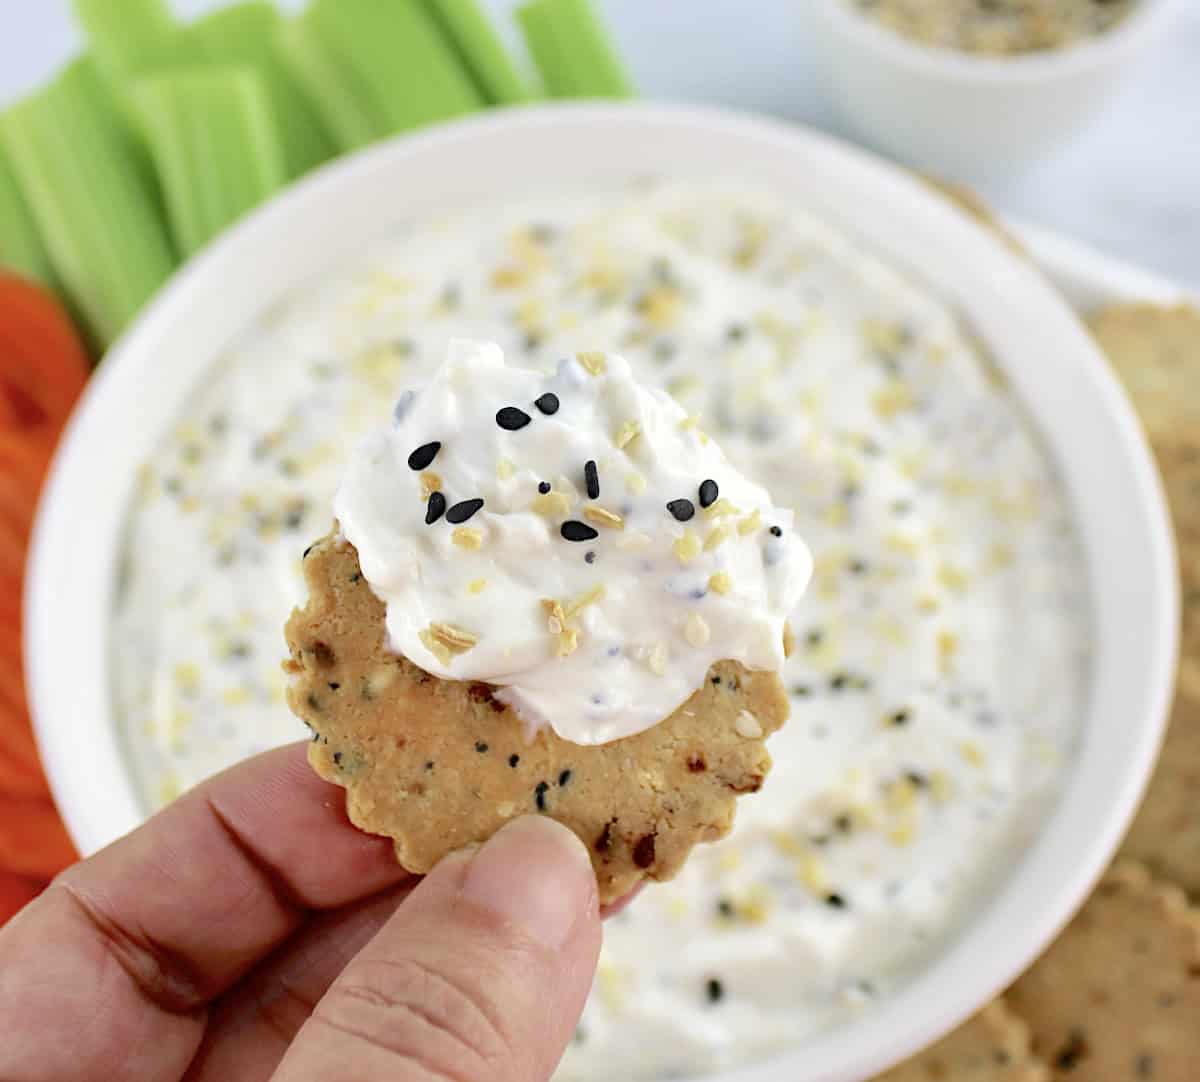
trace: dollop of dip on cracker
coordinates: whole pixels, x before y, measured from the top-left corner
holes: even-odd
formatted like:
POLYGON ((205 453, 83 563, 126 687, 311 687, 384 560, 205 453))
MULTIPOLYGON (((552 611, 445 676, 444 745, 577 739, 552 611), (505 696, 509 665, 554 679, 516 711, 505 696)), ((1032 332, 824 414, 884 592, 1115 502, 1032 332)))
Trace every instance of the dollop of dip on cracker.
POLYGON ((667 393, 637 384, 626 361, 616 355, 585 351, 562 359, 554 373, 509 366, 495 344, 462 340, 452 342, 447 360, 426 384, 403 391, 388 425, 370 434, 351 461, 334 502, 342 535, 356 547, 368 585, 385 604, 389 646, 426 671, 445 679, 483 681, 534 730, 548 725, 562 738, 583 746, 606 743, 650 729, 687 700, 719 660, 735 660, 751 670, 777 671, 784 661, 787 618, 799 602, 813 570, 809 550, 793 530, 793 512, 774 505, 768 492, 736 470, 708 434, 667 393))

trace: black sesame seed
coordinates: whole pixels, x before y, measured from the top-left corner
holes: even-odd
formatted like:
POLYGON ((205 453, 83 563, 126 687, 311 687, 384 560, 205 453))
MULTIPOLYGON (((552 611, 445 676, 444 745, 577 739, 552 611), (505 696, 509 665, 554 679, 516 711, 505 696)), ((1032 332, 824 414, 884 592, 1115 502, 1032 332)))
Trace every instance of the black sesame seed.
POLYGON ((848 569, 851 573, 856 575, 865 573, 867 569, 867 565, 864 561, 855 559, 848 564, 848 569))
POLYGON ((589 460, 584 466, 585 483, 587 494, 590 499, 599 499, 600 491, 597 463, 593 460, 589 460))
POLYGON ((328 682, 327 686, 330 690, 335 691, 340 690, 341 684, 338 682, 328 682))
POLYGON ((905 776, 908 781, 914 788, 922 789, 928 786, 928 780, 924 775, 917 771, 910 770, 906 772, 905 776))
POLYGON ((353 584, 357 584, 362 578, 361 572, 354 572, 351 576, 349 581, 353 584))
POLYGON ((769 530, 770 534, 774 537, 778 538, 782 536, 782 529, 778 526, 772 526, 769 530))
POLYGON ((736 912, 734 905, 730 900, 722 898, 717 903, 717 909, 718 913, 721 917, 729 919, 734 917, 736 912))
POLYGON ((522 410, 511 406, 500 409, 496 415, 496 423, 503 429, 510 431, 520 430, 531 422, 532 418, 522 410))
POLYGON ((549 784, 544 781, 540 781, 535 788, 535 800, 538 811, 545 811, 546 807, 545 795, 549 788, 549 784))
POLYGON ((825 902, 829 907, 837 909, 845 909, 847 906, 847 902, 843 895, 836 892, 831 892, 825 896, 825 902))
POLYGON ((508 763, 511 768, 516 768, 520 761, 520 756, 514 753, 509 756, 508 763))
POLYGON ((675 519, 680 522, 686 522, 692 519, 695 514, 695 508, 692 502, 687 499, 677 499, 671 501, 666 505, 668 510, 675 519))
POLYGON ((699 487, 699 503, 702 508, 707 508, 716 502, 719 496, 719 487, 716 481, 712 479, 705 479, 699 487))
POLYGON ((340 766, 342 759, 342 752, 335 752, 333 755, 333 760, 336 765, 340 766))
POLYGON ((713 686, 721 686, 722 682, 722 678, 719 676, 714 676, 710 679, 713 686))
POLYGON ((561 787, 567 785, 572 776, 572 770, 568 769, 564 769, 560 774, 558 778, 558 785, 561 787))
POLYGON ((546 415, 553 415, 560 409, 560 401, 556 395, 548 392, 536 399, 534 404, 539 411, 546 415))
POLYGON ((849 814, 841 813, 834 818, 833 823, 834 828, 840 833, 845 834, 851 833, 854 825, 852 817, 849 814))
POLYGON ((812 690, 810 686, 801 684, 793 685, 792 693, 798 697, 807 697, 812 694, 812 690))
POLYGON ((445 513, 447 502, 443 494, 439 491, 435 491, 430 494, 427 506, 425 521, 426 525, 432 525, 445 513))
POLYGON ((302 559, 306 559, 315 547, 315 542, 309 545, 303 552, 302 559))
POLYGON ((475 748, 476 752, 481 754, 485 753, 489 750, 489 746, 486 742, 480 741, 475 742, 475 748))
POLYGON ((746 336, 747 332, 747 328, 745 324, 739 323, 732 323, 727 328, 725 334, 728 341, 734 342, 743 340, 746 336))
POLYGON ((427 469, 433 462, 441 448, 441 442, 435 441, 419 447, 411 453, 408 459, 408 466, 414 471, 421 471, 427 469))
POLYGON ((598 531, 585 523, 575 520, 568 520, 561 525, 560 530, 561 536, 566 540, 574 542, 585 542, 594 540, 599 536, 598 531))
POLYGON ((834 691, 840 691, 846 688, 850 678, 845 673, 839 673, 830 678, 829 685, 830 689, 834 691))
POLYGON ((813 629, 806 633, 806 644, 810 647, 815 648, 823 641, 823 632, 819 629, 813 629))
POLYGON ((585 562, 589 564, 594 564, 598 554, 593 550, 589 550, 585 555, 585 562))
POLYGON ((446 513, 446 518, 449 523, 457 525, 467 521, 484 506, 484 501, 481 497, 462 501, 450 507, 446 513))
POLYGON ((423 768, 427 771, 431 771, 434 767, 434 761, 426 761, 423 768))
POLYGON ((1088 1054, 1089 1049, 1083 1034, 1077 1030, 1073 1030, 1068 1036, 1068 1040, 1065 1046, 1060 1050, 1055 1058, 1055 1065, 1059 1070, 1066 1071, 1073 1070, 1088 1054))
POLYGON ((724 996, 724 989, 721 981, 715 978, 711 978, 706 981, 706 993, 708 1001, 712 1003, 720 1002, 724 996))
POLYGON ((552 491, 552 487, 551 482, 543 481, 538 484, 538 492, 543 495, 548 494, 552 491))
POLYGON ((893 713, 889 719, 889 723, 894 726, 902 726, 907 724, 911 717, 910 712, 906 709, 902 709, 893 713))

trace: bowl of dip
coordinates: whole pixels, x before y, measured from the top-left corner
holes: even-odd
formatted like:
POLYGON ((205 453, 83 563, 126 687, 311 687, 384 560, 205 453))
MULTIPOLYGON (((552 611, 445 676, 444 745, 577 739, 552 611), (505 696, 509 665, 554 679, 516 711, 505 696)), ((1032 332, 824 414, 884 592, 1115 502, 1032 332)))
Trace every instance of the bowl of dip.
POLYGON ((1062 926, 1109 859, 1140 795, 1159 744, 1175 653, 1177 605, 1172 542, 1156 471, 1131 408, 1081 324, 1038 272, 900 170, 822 135, 714 110, 648 105, 577 104, 500 112, 392 141, 320 170, 230 231, 175 278, 107 357, 69 428, 39 512, 27 599, 28 684, 46 769, 69 830, 85 854, 117 837, 188 785, 247 753, 303 736, 282 703, 282 622, 302 595, 301 552, 329 526, 332 491, 358 435, 383 419, 399 387, 435 367, 455 334, 495 340, 522 363, 541 365, 588 343, 625 354, 642 380, 667 388, 718 437, 731 459, 791 508, 816 561, 812 588, 792 618, 798 644, 785 673, 794 716, 770 745, 777 764, 762 793, 744 801, 735 833, 610 923, 594 992, 559 1079, 716 1077, 726 1082, 856 1082, 891 1064, 954 1025, 1010 981, 1062 926))
POLYGON ((865 142, 915 168, 970 183, 1014 174, 1062 146, 1102 110, 1152 48, 1165 29, 1175 0, 1073 0, 1041 5, 985 5, 975 0, 934 0, 920 4, 899 0, 815 0, 804 7, 806 30, 818 38, 828 93, 847 123, 865 142))

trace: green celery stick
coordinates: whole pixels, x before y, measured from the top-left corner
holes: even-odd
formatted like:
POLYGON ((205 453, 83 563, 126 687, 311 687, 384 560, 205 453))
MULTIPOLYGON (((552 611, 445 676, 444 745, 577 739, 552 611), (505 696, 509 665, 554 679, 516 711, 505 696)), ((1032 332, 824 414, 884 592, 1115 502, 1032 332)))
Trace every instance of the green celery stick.
POLYGON ((479 5, 478 0, 426 0, 445 36, 456 49, 461 63, 471 75, 484 97, 491 103, 506 104, 530 100, 533 96, 488 17, 479 5))
POLYGON ((277 8, 267 0, 245 0, 215 11, 191 24, 185 31, 190 45, 202 62, 225 65, 234 64, 252 67, 264 78, 282 138, 289 176, 297 176, 333 156, 335 147, 320 120, 282 62, 276 44, 282 20, 277 8))
POLYGON ((107 346, 171 272, 176 263, 154 191, 89 57, 74 61, 51 84, 0 114, 0 148, 5 153, 61 283, 96 343, 107 346))
POLYGON ((187 62, 187 47, 181 28, 170 12, 165 0, 73 0, 74 13, 86 34, 101 75, 115 88, 127 77, 145 74, 187 62))
POLYGON ((385 122, 385 135, 479 109, 484 101, 421 0, 314 0, 306 13, 344 72, 353 72, 385 122))
POLYGON ((51 262, 33 219, 10 168, 0 154, 0 266, 53 288, 57 285, 51 262))
POLYGON ((195 253, 223 229, 285 184, 289 177, 280 136, 265 79, 253 68, 233 66, 178 70, 131 81, 125 94, 158 174, 165 198, 169 226, 178 249, 187 257, 195 253))
POLYGON ((341 151, 349 151, 366 145, 386 135, 388 125, 354 71, 346 71, 313 24, 311 8, 294 18, 284 20, 276 32, 275 42, 281 61, 341 151))
POLYGON ((635 92, 608 34, 589 0, 528 0, 516 13, 522 31, 549 94, 554 97, 631 97, 635 92))

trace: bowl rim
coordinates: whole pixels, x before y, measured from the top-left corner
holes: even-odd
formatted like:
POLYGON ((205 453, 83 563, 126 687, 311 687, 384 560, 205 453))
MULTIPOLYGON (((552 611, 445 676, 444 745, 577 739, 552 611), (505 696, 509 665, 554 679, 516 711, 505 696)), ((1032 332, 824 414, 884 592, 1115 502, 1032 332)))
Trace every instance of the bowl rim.
MULTIPOLYGON (((1115 721, 1081 751, 1042 830, 1005 879, 925 969, 871 1012, 771 1059, 719 1074, 720 1082, 851 1082, 885 1068, 945 1032, 1010 982, 1067 921, 1107 865, 1145 787, 1163 735, 1176 658, 1179 604, 1173 541, 1160 480, 1134 411, 1077 317, 1041 276, 972 220, 897 167, 829 136, 773 120, 707 107, 632 103, 543 104, 496 111, 391 140, 321 168, 244 219, 176 274, 117 343, 87 389, 55 456, 36 519, 25 596, 26 673, 35 731, 55 797, 73 838, 89 853, 142 818, 108 698, 110 616, 125 509, 104 470, 125 441, 116 420, 142 408, 128 403, 166 346, 181 341, 171 329, 245 303, 239 295, 265 269, 290 282, 292 234, 308 231, 340 243, 354 233, 341 218, 366 213, 350 195, 410 169, 423 158, 477 165, 479 153, 538 147, 569 174, 611 144, 637 156, 637 166, 613 161, 611 176, 626 179, 663 171, 645 162, 674 163, 681 154, 720 170, 746 153, 755 155, 754 180, 769 189, 791 181, 812 185, 813 207, 843 203, 856 191, 876 198, 854 204, 855 215, 906 231, 909 240, 930 230, 971 275, 986 274, 989 315, 981 308, 972 316, 985 343, 999 333, 1004 306, 1017 305, 1074 383, 1056 409, 1094 415, 1106 441, 1089 445, 1089 455, 1107 455, 1115 474, 1089 485, 1090 515, 1106 505, 1114 486, 1126 499, 1108 528, 1129 531, 1141 557, 1116 584, 1122 602, 1141 607, 1137 630, 1113 629, 1128 653, 1109 651, 1112 667, 1097 663, 1087 719, 1109 704, 1095 689, 1111 667, 1126 669, 1137 727, 1115 721), (1041 876, 1053 884, 1042 898, 1020 886, 1041 876), (84 537, 72 502, 94 513, 84 537), (1128 745, 1106 758, 1095 746, 1128 745), (61 679, 64 652, 70 667, 71 681, 61 679), (1094 794, 1084 774, 1101 775, 1094 794), (333 208, 338 227, 320 216, 333 208), (108 724, 90 723, 97 712, 108 724)), ((520 153, 494 160, 496 176, 521 175, 520 153)), ((1076 520, 1085 544, 1103 543, 1076 506, 1076 520)), ((474 176, 447 185, 476 193, 491 190, 474 176)), ((1103 581, 1089 547, 1089 583, 1093 593, 1103 581)), ((913 249, 913 259, 942 259, 923 244, 913 249)), ((952 297, 958 274, 943 283, 952 297)), ((171 417, 162 415, 154 440, 171 417)))
POLYGON ((1143 48, 1165 29, 1168 20, 1178 9, 1178 0, 1137 0, 1125 19, 1102 34, 1059 49, 994 56, 926 44, 891 29, 852 7, 850 0, 816 0, 832 27, 881 59, 920 76, 1003 88, 1034 85, 1060 78, 1071 78, 1115 63, 1143 48))

